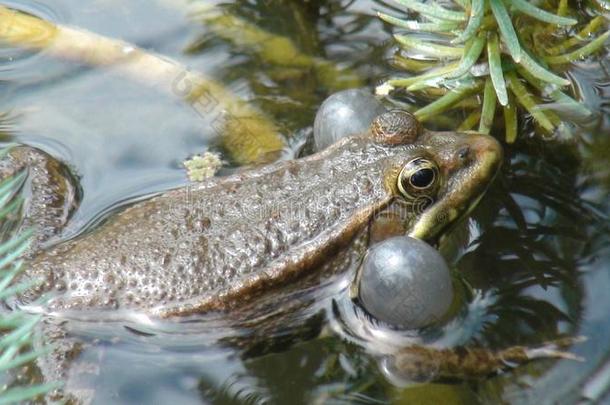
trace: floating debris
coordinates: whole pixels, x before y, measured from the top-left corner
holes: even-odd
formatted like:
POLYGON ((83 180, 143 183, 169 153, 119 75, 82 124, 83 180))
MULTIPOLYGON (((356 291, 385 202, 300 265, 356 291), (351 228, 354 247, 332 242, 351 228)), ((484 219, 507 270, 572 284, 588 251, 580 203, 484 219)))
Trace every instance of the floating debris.
POLYGON ((208 178, 213 177, 222 166, 222 161, 219 155, 209 151, 207 151, 202 154, 194 156, 183 163, 187 170, 187 174, 190 180, 194 182, 201 182, 208 178))

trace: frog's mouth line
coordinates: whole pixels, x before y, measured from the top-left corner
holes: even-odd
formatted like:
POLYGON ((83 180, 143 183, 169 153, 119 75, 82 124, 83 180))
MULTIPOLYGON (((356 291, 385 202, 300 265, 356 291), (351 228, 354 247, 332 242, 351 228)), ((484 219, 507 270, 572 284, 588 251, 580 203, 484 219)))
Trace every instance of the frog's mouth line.
POLYGON ((437 245, 442 237, 452 229, 463 219, 468 216, 477 205, 485 193, 487 186, 476 197, 472 197, 465 207, 456 208, 452 203, 453 199, 447 198, 436 202, 423 213, 413 226, 408 235, 411 237, 424 240, 432 245, 437 245))
POLYGON ((482 134, 473 144, 473 151, 476 157, 474 164, 460 169, 454 174, 451 182, 445 186, 446 192, 442 197, 424 211, 413 225, 408 235, 414 238, 425 240, 429 243, 435 244, 461 220, 470 214, 477 205, 497 175, 502 162, 502 150, 500 144, 493 138, 482 134))

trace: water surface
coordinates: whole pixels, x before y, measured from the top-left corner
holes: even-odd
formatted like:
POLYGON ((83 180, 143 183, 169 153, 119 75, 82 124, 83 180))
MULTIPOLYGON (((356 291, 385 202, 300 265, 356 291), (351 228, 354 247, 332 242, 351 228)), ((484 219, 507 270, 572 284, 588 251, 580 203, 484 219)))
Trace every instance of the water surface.
MULTIPOLYGON (((571 349, 586 361, 540 361, 484 381, 454 381, 397 387, 380 372, 376 358, 358 341, 328 326, 342 323, 332 308, 345 294, 347 283, 343 277, 293 298, 303 307, 279 327, 255 328, 255 320, 197 318, 181 323, 148 324, 125 317, 102 323, 91 320, 73 321, 64 326, 83 346, 68 375, 68 388, 96 404, 161 403, 390 403, 458 403, 487 402, 573 403, 579 399, 608 402, 610 322, 608 225, 610 177, 610 61, 602 57, 574 65, 570 73, 587 105, 597 113, 590 121, 573 128, 574 142, 561 145, 536 138, 527 119, 520 123, 521 140, 506 148, 506 163, 500 176, 465 227, 469 244, 456 256, 454 266, 468 286, 491 299, 472 323, 456 326, 468 343, 496 349, 516 344, 534 345, 561 335, 586 335, 590 340, 571 349)), ((42 52, 0 49, 0 130, 4 140, 37 146, 69 164, 79 176, 83 191, 83 201, 65 234, 66 238, 83 231, 128 200, 187 183, 181 161, 215 143, 217 135, 195 109, 181 100, 105 70, 54 59, 42 52)), ((393 72, 387 60, 393 50, 388 30, 373 14, 385 5, 370 1, 245 1, 211 2, 153 1, 13 0, 0 3, 58 22, 127 41, 174 59, 217 80, 273 117, 290 145, 300 145, 310 132, 317 106, 335 89, 308 71, 270 64, 253 50, 227 40, 202 23, 188 17, 189 7, 212 3, 268 31, 291 39, 302 52, 330 61, 357 74, 368 89, 393 72)), ((465 113, 455 111, 456 123, 465 113)), ((416 101, 405 95, 402 102, 416 101)))

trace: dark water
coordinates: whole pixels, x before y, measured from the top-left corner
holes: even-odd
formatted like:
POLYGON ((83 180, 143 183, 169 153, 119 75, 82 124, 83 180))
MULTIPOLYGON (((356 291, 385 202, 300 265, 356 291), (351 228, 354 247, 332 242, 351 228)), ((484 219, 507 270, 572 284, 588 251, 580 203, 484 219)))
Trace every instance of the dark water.
MULTIPOLYGON (((341 320, 332 310, 332 300, 345 296, 346 282, 342 278, 294 298, 303 307, 278 327, 273 323, 274 311, 252 320, 194 319, 181 323, 150 324, 124 319, 100 323, 85 320, 64 325, 83 347, 68 375, 67 387, 98 404, 121 403, 428 403, 565 403, 609 401, 606 391, 610 385, 610 259, 608 223, 610 178, 610 63, 606 57, 575 64, 570 72, 586 105, 597 115, 573 129, 574 141, 561 144, 542 141, 532 134, 531 121, 520 122, 520 141, 505 148, 506 162, 501 174, 464 229, 468 231, 454 266, 478 297, 486 297, 473 321, 454 325, 453 340, 496 349, 516 344, 533 345, 564 335, 584 335, 590 339, 570 349, 586 361, 539 361, 487 380, 396 386, 385 377, 363 342, 341 331, 341 320), (251 327, 265 323, 274 327, 251 327)), ((0 131, 5 139, 34 145, 69 163, 79 175, 85 197, 66 234, 76 233, 127 199, 187 183, 180 162, 214 142, 216 135, 194 110, 182 101, 107 71, 58 60, 40 53, 0 49, 0 131)), ((213 3, 269 31, 290 38, 305 53, 330 60, 359 76, 362 85, 371 88, 393 71, 386 60, 393 50, 388 30, 373 15, 381 5, 370 1, 241 1, 225 2, 139 1, 14 0, 0 2, 48 19, 124 40, 168 56, 223 83, 276 120, 290 144, 299 144, 309 132, 318 104, 339 86, 316 78, 310 71, 274 65, 258 56, 254 49, 234 44, 188 16, 189 7, 213 3)))

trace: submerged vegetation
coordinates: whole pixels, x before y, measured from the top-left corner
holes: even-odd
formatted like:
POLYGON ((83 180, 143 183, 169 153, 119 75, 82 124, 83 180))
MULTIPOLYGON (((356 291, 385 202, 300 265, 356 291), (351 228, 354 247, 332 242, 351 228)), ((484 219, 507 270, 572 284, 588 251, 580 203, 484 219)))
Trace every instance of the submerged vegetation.
POLYGON ((284 147, 284 143, 275 124, 259 110, 237 96, 221 84, 199 72, 192 71, 173 60, 146 51, 132 44, 86 31, 58 24, 0 5, 0 44, 37 51, 43 51, 56 58, 84 64, 94 67, 113 67, 115 73, 175 97, 181 98, 192 106, 196 113, 210 120, 212 128, 216 131, 224 148, 238 164, 265 163, 276 157, 284 147))
POLYGON ((563 124, 567 116, 581 120, 589 117, 593 113, 579 101, 572 83, 562 75, 565 65, 581 59, 601 50, 609 36, 608 21, 601 12, 608 4, 602 0, 587 2, 592 11, 599 10, 599 15, 592 17, 577 11, 565 0, 541 2, 540 8, 524 0, 463 0, 451 2, 453 7, 449 8, 436 3, 413 0, 395 0, 411 13, 406 19, 379 12, 379 18, 406 32, 393 35, 402 49, 394 56, 394 63, 399 69, 414 73, 413 77, 392 77, 377 88, 378 93, 385 94, 398 89, 421 93, 430 103, 414 112, 424 122, 455 106, 465 107, 471 111, 460 126, 462 130, 472 129, 478 122, 478 132, 489 133, 496 115, 497 102, 503 111, 506 142, 513 143, 517 136, 517 107, 525 110, 534 118, 537 132, 545 136, 555 135, 558 128, 565 135, 569 133, 563 124), (482 98, 482 103, 468 101, 473 97, 482 98), (408 19, 412 13, 417 13, 419 19, 408 19))
MULTIPOLYGON (((22 172, 4 179, 0 183, 0 248, 0 300, 6 300, 27 289, 32 287, 32 282, 18 283, 12 284, 22 269, 22 261, 18 258, 28 249, 31 232, 14 233, 19 228, 23 198, 19 194, 25 181, 26 175, 22 172)), ((49 348, 33 349, 33 343, 34 329, 40 317, 19 310, 15 310, 8 314, 3 314, 0 318, 0 375, 10 373, 17 374, 20 367, 48 352, 49 348)), ((0 386, 0 404, 14 403, 31 399, 48 392, 61 386, 57 383, 29 385, 27 380, 21 381, 18 377, 14 382, 14 387, 0 386)), ((4 157, 10 149, 5 147, 0 153, 0 158, 4 157)))

